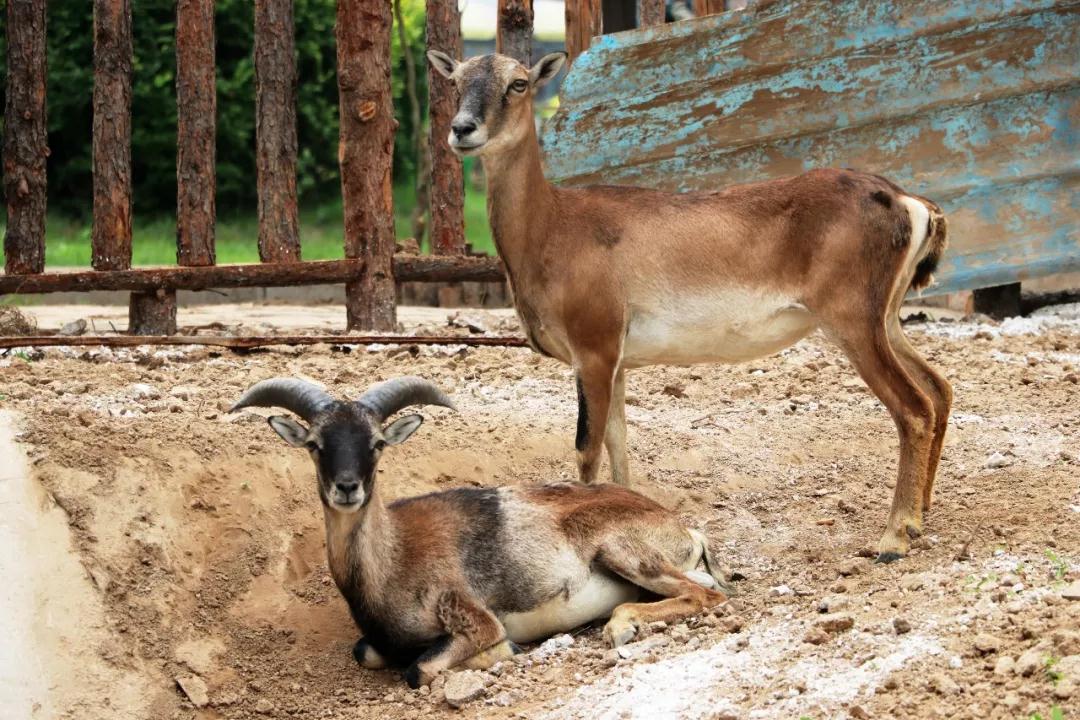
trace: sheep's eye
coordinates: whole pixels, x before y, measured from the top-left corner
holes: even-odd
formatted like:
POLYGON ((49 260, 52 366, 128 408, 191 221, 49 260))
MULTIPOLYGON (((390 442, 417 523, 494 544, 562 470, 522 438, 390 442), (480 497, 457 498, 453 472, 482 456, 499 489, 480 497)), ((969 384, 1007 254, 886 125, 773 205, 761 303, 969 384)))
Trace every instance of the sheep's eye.
POLYGON ((317 452, 319 449, 319 445, 314 441, 310 440, 305 443, 306 448, 311 452, 317 452))
POLYGON ((383 450, 386 446, 386 441, 382 439, 379 439, 374 442, 373 446, 373 450, 378 452, 383 450))
POLYGON ((511 82, 510 89, 516 92, 520 93, 525 91, 528 87, 528 82, 522 79, 518 79, 511 82))

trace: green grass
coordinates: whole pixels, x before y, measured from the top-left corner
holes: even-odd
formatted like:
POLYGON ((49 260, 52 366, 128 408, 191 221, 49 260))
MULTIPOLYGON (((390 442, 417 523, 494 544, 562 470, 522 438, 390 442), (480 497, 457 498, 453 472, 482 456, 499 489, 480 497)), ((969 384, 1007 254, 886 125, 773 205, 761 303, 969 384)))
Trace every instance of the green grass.
MULTIPOLYGON (((338 201, 300 210, 300 223, 302 256, 304 260, 340 259, 344 256, 342 206, 338 201)), ((47 218, 46 235, 46 268, 90 266, 91 223, 51 215, 47 218)), ((140 219, 137 209, 133 233, 133 265, 170 265, 176 262, 175 217, 140 219)), ((257 218, 251 214, 238 216, 219 216, 216 232, 217 263, 259 262, 257 239, 258 233, 257 218)), ((466 240, 478 252, 495 253, 487 221, 484 193, 467 187, 465 203, 466 240)), ((409 218, 413 205, 412 188, 398 187, 394 189, 396 234, 400 238, 411 237, 409 218)), ((0 223, 0 235, 4 228, 0 223)))

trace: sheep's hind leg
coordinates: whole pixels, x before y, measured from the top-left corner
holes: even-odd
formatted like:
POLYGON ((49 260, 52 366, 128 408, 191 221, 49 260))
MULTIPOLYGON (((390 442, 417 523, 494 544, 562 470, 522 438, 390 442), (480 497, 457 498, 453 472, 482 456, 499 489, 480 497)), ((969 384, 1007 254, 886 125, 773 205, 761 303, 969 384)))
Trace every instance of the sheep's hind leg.
POLYGON ((377 670, 387 668, 387 661, 374 648, 365 638, 360 638, 355 644, 352 652, 354 658, 358 664, 367 669, 377 670))
POLYGON ((638 586, 666 598, 652 603, 625 603, 616 607, 604 629, 604 637, 613 648, 631 641, 641 627, 656 621, 672 622, 700 613, 727 600, 725 593, 705 588, 691 580, 659 552, 642 544, 632 543, 617 543, 603 549, 598 560, 606 568, 638 586))

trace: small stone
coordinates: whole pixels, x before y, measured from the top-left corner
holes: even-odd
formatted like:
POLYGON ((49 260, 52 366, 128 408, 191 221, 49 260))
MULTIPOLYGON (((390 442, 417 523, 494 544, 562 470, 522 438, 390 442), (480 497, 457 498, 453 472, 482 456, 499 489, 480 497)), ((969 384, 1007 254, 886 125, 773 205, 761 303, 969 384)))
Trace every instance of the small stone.
POLYGON ((792 594, 792 590, 787 584, 782 584, 769 589, 769 596, 776 597, 788 595, 792 594))
POLYGON ((837 566, 837 571, 840 576, 855 576, 863 573, 869 565, 869 561, 865 558, 852 558, 841 562, 837 566))
POLYGON ((1042 658, 1044 654, 1040 648, 1036 647, 1029 650, 1019 656, 1014 666, 1014 672, 1019 675, 1026 677, 1033 675, 1042 665, 1042 658))
POLYGON ((1010 675, 1014 672, 1015 660, 1010 656, 1004 655, 999 657, 995 664, 993 671, 995 675, 1004 676, 1010 675))
POLYGON ((931 685, 936 692, 942 695, 955 695, 961 693, 961 687, 947 675, 943 673, 939 673, 932 678, 931 685))
POLYGON ((685 385, 677 382, 665 385, 662 390, 662 394, 678 398, 686 398, 685 385))
POLYGON ((65 324, 59 329, 58 334, 62 336, 80 336, 86 333, 88 322, 84 319, 78 319, 76 320, 65 324))
POLYGON ((1010 691, 1004 695, 1001 701, 1004 706, 1008 708, 1016 708, 1020 703, 1020 696, 1014 691, 1010 691))
POLYGON ((842 498, 837 501, 837 506, 840 511, 847 513, 855 513, 857 510, 857 508, 849 502, 842 498))
POLYGON ((836 612, 850 606, 850 598, 846 595, 830 595, 821 599, 818 604, 817 609, 819 613, 825 613, 836 612))
POLYGON ((472 670, 464 671, 451 673, 447 678, 443 689, 447 703, 452 707, 458 708, 481 697, 485 692, 485 685, 483 673, 472 670))
POLYGON ((723 619, 719 625, 725 632, 732 633, 736 633, 740 632, 743 626, 743 620, 737 616, 732 616, 723 619))
POLYGON ((850 716, 856 720, 870 720, 871 716, 865 709, 858 705, 854 705, 849 708, 848 712, 850 716))
POLYGON ((1066 678, 1059 681, 1055 686, 1053 692, 1055 698, 1064 700, 1073 697, 1076 693, 1077 688, 1075 683, 1070 679, 1066 678))
POLYGON ((197 708, 204 708, 209 702, 208 689, 206 683, 199 676, 181 676, 176 678, 176 682, 192 704, 197 708))
POLYGON ((829 634, 819 627, 815 626, 810 629, 806 634, 803 639, 804 642, 816 645, 820 645, 826 643, 830 638, 829 634))
POLYGON ((1013 460, 1009 457, 1001 452, 995 451, 987 458, 983 466, 989 469, 996 469, 1006 467, 1012 464, 1013 460))
POLYGON ((900 578, 900 587, 907 591, 916 591, 922 589, 925 584, 925 577, 921 574, 906 574, 900 578))
POLYGON ((893 627, 897 635, 905 634, 911 631, 912 627, 910 622, 904 618, 895 618, 893 621, 893 627))
POLYGON ((650 622, 647 627, 650 632, 661 632, 667 629, 668 625, 666 622, 661 620, 662 621, 658 621, 650 622))
POLYGON ((849 613, 841 612, 826 615, 817 620, 813 625, 829 633, 836 633, 845 631, 852 628, 855 622, 849 613))
POLYGON ((256 702, 255 711, 260 714, 270 714, 273 710, 273 705, 267 698, 261 698, 256 702))
POLYGON ((992 635, 984 633, 981 633, 975 636, 973 644, 976 650, 983 654, 989 654, 998 652, 1001 647, 1002 641, 998 638, 992 635))
POLYGON ((174 398, 181 400, 189 400, 193 397, 199 394, 200 390, 198 387, 181 385, 173 387, 169 392, 169 395, 174 398))
POLYGON ((1075 580, 1062 591, 1061 596, 1064 599, 1072 601, 1080 601, 1080 580, 1075 580))
POLYGON ((144 383, 133 383, 128 389, 131 396, 136 399, 153 399, 159 397, 160 395, 159 391, 151 385, 144 383))
POLYGON ((600 662, 602 667, 608 668, 613 667, 617 664, 620 657, 619 653, 616 650, 612 649, 604 652, 600 662))

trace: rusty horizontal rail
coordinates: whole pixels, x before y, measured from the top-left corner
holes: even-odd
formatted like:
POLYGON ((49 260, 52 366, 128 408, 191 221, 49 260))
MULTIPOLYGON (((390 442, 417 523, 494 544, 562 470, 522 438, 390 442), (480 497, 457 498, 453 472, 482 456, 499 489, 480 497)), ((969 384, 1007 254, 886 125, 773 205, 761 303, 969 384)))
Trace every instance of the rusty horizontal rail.
MULTIPOLYGON (((53 272, 21 275, 0 275, 0 295, 21 293, 30 294, 77 291, 110 290, 147 292, 160 289, 173 290, 200 290, 212 288, 295 286, 349 282, 360 276, 364 269, 364 261, 357 258, 331 261, 221 265, 193 267, 163 267, 108 271, 53 272)), ((444 282, 465 281, 498 281, 505 278, 499 258, 483 256, 427 256, 399 254, 394 256, 393 267, 396 281, 444 282)))
POLYGON ((346 335, 250 336, 245 337, 161 335, 141 336, 119 335, 96 336, 14 336, 0 337, 0 349, 31 347, 77 347, 100 346, 112 347, 159 346, 181 346, 188 345, 221 347, 231 349, 250 349, 278 345, 369 345, 376 344, 399 345, 455 345, 509 347, 527 347, 526 338, 517 336, 470 336, 456 337, 448 336, 346 335))

